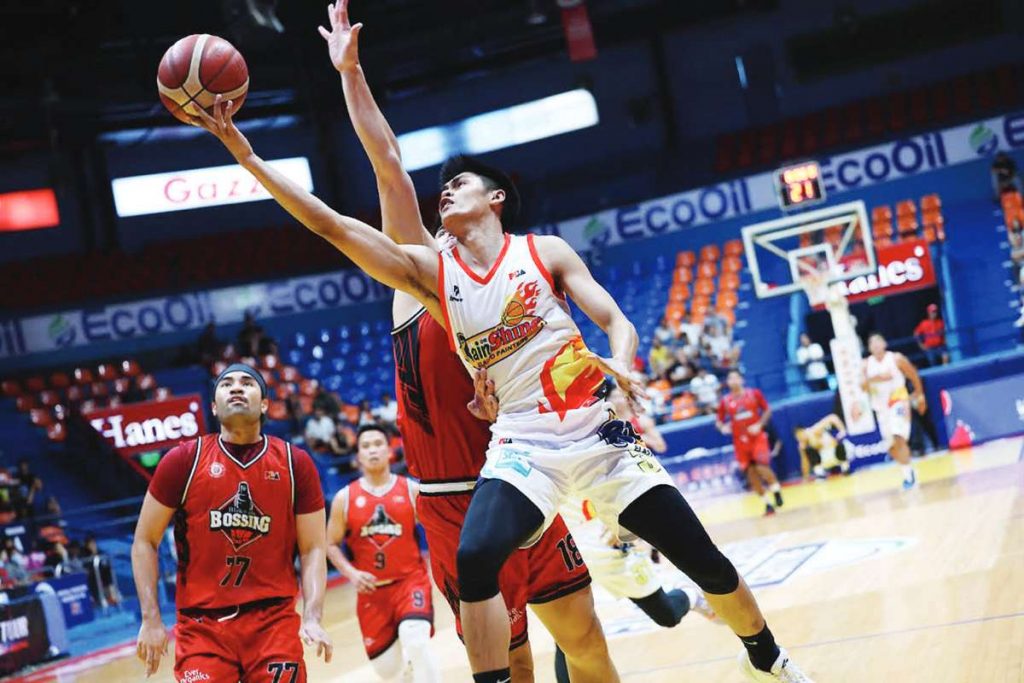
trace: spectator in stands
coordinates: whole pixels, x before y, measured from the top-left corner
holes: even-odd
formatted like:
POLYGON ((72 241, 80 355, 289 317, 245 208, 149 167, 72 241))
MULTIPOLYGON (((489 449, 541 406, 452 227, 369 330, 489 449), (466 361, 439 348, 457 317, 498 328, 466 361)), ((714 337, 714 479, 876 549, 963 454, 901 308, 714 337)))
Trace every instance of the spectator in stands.
POLYGON ((664 345, 668 345, 673 340, 674 334, 668 319, 667 317, 663 317, 654 331, 653 335, 653 339, 659 341, 664 345))
POLYGON ((680 386, 686 384, 694 378, 697 373, 697 368, 690 360, 684 348, 680 347, 675 349, 674 356, 675 364, 667 371, 667 377, 673 386, 680 386))
POLYGON ((95 537, 89 535, 84 541, 81 561, 89 576, 89 591, 95 605, 102 608, 112 605, 119 605, 122 600, 110 560, 99 549, 95 537))
POLYGON ((19 516, 11 497, 17 497, 17 492, 13 491, 7 496, 0 496, 0 525, 4 525, 12 523, 17 520, 19 516))
POLYGON ((238 333, 237 338, 237 353, 242 357, 257 357, 260 353, 260 348, 263 342, 265 335, 263 328, 257 324, 253 315, 251 312, 246 312, 244 316, 243 326, 238 333))
POLYGON ((1020 296, 1020 315, 1014 324, 1015 327, 1020 328, 1024 327, 1024 232, 1021 228, 1019 222, 1016 222, 1016 229, 1010 231, 1011 257, 1016 268, 1016 279, 1018 283, 1018 288, 1020 296))
POLYGON ((682 350, 689 361, 696 361, 700 356, 700 348, 698 342, 700 340, 692 339, 686 332, 679 331, 674 341, 674 347, 678 350, 682 350))
POLYGON ((731 334, 726 325, 713 324, 706 327, 705 336, 706 352, 714 368, 721 369, 726 369, 735 367, 738 361, 739 353, 739 347, 732 343, 731 334))
POLYGON ((1017 172, 1017 168, 1013 159, 1007 153, 1000 151, 995 157, 991 166, 992 181, 997 201, 1003 193, 1012 192, 1021 190, 1021 184, 1017 172))
POLYGON ((668 346, 655 338, 648 356, 648 363, 652 377, 663 379, 673 363, 673 357, 671 351, 668 346))
POLYGON ((145 391, 140 387, 137 377, 128 378, 128 388, 121 397, 125 403, 130 403, 146 401, 150 398, 145 391))
POLYGON ((304 435, 306 443, 312 450, 330 453, 336 455, 340 455, 344 452, 338 443, 336 436, 336 426, 334 421, 325 411, 322 406, 314 406, 313 414, 306 423, 304 435))
POLYGON ((684 334, 687 339, 699 349, 701 346, 701 338, 703 329, 701 325, 693 322, 688 314, 683 316, 678 327, 679 331, 684 334))
POLYGON ((30 508, 33 506, 36 494, 42 490, 43 486, 42 480, 31 471, 30 462, 26 459, 19 460, 18 470, 15 477, 19 484, 21 496, 30 508))
POLYGON ((374 424, 377 423, 373 414, 373 410, 369 400, 363 400, 359 405, 359 419, 357 427, 361 427, 366 424, 374 424))
POLYGON ((717 407, 719 398, 720 381, 717 376, 711 373, 704 367, 700 367, 696 376, 690 381, 690 391, 696 396, 698 407, 703 414, 709 414, 715 411, 717 407))
POLYGON ((376 418, 377 422, 386 426, 390 432, 394 432, 397 420, 398 404, 394 397, 386 392, 381 395, 381 404, 373 412, 374 417, 376 418))
POLYGON ((217 336, 216 327, 214 322, 209 322, 205 327, 197 340, 195 350, 195 355, 198 362, 204 365, 210 365, 217 360, 221 359, 224 348, 224 344, 217 336))
POLYGON ((324 413, 332 418, 336 417, 341 411, 341 402, 335 395, 327 391, 325 387, 321 385, 317 388, 313 401, 314 410, 319 407, 324 413))
POLYGON ((8 538, 4 540, 2 549, 0 549, 0 569, 6 574, 7 579, 6 583, 13 585, 20 585, 28 583, 30 578, 27 568, 28 560, 16 546, 14 539, 8 538))
POLYGON ((808 334, 802 333, 800 337, 800 345, 796 351, 796 358, 808 387, 812 392, 825 390, 829 389, 828 376, 828 369, 824 361, 824 351, 820 344, 812 342, 808 334))
POLYGON ((948 350, 946 344, 944 322, 939 316, 938 304, 932 303, 927 306, 926 318, 919 323, 914 330, 914 336, 921 350, 927 361, 927 366, 931 367, 948 364, 949 360, 948 350))

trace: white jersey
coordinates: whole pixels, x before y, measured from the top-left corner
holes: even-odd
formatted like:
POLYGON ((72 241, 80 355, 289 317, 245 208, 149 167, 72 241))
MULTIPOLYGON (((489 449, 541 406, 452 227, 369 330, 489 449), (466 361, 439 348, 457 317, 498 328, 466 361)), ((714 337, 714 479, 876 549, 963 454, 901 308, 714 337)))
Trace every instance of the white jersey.
POLYGON ((567 302, 538 256, 533 236, 505 236, 505 245, 487 275, 478 275, 461 259, 457 245, 441 252, 438 290, 452 346, 470 372, 484 367, 494 384, 501 411, 492 428, 493 439, 513 438, 518 442, 555 443, 578 440, 591 436, 610 415, 604 401, 597 396, 605 380, 602 369, 594 360, 570 314, 567 302))
POLYGON ((893 352, 887 351, 879 362, 872 354, 867 357, 865 365, 865 370, 869 383, 872 407, 877 411, 885 410, 895 403, 907 400, 909 395, 906 389, 906 378, 896 362, 896 357, 893 352), (870 380, 886 375, 890 379, 874 382, 870 380))

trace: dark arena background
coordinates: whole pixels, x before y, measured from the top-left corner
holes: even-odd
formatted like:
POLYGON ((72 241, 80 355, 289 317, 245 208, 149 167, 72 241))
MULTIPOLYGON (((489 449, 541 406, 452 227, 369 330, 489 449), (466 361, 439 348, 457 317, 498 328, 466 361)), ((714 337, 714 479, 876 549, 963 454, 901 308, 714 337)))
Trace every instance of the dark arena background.
MULTIPOLYGON (((643 406, 667 445, 659 458, 714 539, 749 583, 774 631, 807 675, 818 681, 1024 682, 1024 210, 1019 166, 1024 163, 1024 6, 1016 0, 821 0, 350 0, 366 79, 395 135, 427 228, 438 226, 439 167, 452 154, 472 154, 510 174, 523 200, 512 233, 560 236, 576 251, 636 328, 639 338, 633 376, 648 387, 643 406), (879 415, 855 414, 873 332, 919 370, 923 393, 910 386, 912 486, 904 487, 879 415), (717 414, 733 369, 772 406, 768 430, 784 506, 752 493, 717 414), (830 413, 845 427, 807 433, 830 413)), ((304 0, 182 0, 178 2, 35 0, 0 4, 0 378, 0 675, 34 683, 144 680, 135 645, 142 618, 130 561, 133 536, 144 494, 163 455, 181 441, 220 431, 211 409, 213 378, 235 360, 258 367, 270 390, 264 431, 310 452, 327 500, 359 475, 355 454, 359 425, 380 422, 391 440, 393 472, 406 473, 397 405, 391 310, 392 293, 287 214, 208 132, 174 119, 158 98, 157 67, 168 47, 189 34, 219 35, 237 48, 248 67, 248 94, 235 122, 264 160, 337 211, 381 227, 377 181, 350 120, 342 86, 317 26, 329 26, 325 3, 304 0)), ((725 626, 691 614, 673 629, 662 629, 595 579, 594 599, 613 660, 625 682, 741 681, 736 640, 725 626)), ((336 648, 331 664, 305 651, 310 681, 379 681, 363 649, 351 583, 331 568, 323 623, 336 648)), ((445 600, 435 589, 435 652, 444 681, 471 681, 470 666, 445 600)), ((168 629, 175 623, 177 555, 170 531, 159 549, 159 600, 168 629)), ((554 681, 552 638, 532 615, 530 634, 537 681, 554 681)), ((589 349, 608 357, 609 338, 576 305, 570 309, 589 349)), ((655 552, 656 573, 666 588, 694 585, 655 552)), ((173 681, 173 644, 153 681, 173 681)))

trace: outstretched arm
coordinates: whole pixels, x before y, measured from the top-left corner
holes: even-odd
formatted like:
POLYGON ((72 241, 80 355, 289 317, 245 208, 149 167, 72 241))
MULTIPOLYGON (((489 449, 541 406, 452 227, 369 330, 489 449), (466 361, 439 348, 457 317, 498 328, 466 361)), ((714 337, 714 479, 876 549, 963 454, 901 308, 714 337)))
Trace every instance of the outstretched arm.
POLYGON ((339 71, 349 115, 358 137, 372 165, 377 181, 381 204, 384 233, 399 244, 418 244, 435 248, 434 240, 423 224, 411 178, 402 165, 401 154, 397 139, 373 97, 360 64, 358 49, 358 40, 363 24, 350 25, 347 8, 348 0, 340 0, 328 6, 329 30, 319 26, 319 31, 327 43, 332 64, 339 71))
POLYGON ((370 276, 387 286, 411 293, 433 312, 438 312, 436 289, 438 258, 433 250, 420 246, 400 246, 377 230, 362 222, 338 213, 256 155, 248 141, 232 122, 233 102, 223 103, 218 95, 214 108, 214 117, 203 111, 195 123, 211 132, 222 142, 238 163, 255 177, 285 210, 311 231, 328 241, 370 276))

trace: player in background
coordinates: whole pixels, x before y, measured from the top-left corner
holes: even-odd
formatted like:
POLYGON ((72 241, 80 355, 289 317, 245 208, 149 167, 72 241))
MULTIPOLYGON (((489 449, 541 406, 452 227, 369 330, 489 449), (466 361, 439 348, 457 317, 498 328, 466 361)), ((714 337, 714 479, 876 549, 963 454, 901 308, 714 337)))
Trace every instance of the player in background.
POLYGON ((716 426, 723 434, 732 435, 736 459, 754 491, 765 501, 765 515, 775 514, 775 508, 783 506, 781 487, 770 465, 771 449, 766 429, 771 417, 771 409, 759 389, 745 388, 743 375, 736 369, 728 373, 726 382, 729 392, 722 397, 717 411, 716 426))
MULTIPOLYGON (((457 633, 462 637, 456 553, 465 514, 483 466, 490 435, 489 424, 466 411, 468 402, 475 405, 474 384, 449 346, 447 332, 412 295, 396 289, 392 308, 394 327, 392 334, 396 371, 396 392, 400 406, 398 423, 411 473, 421 480, 417 512, 426 533, 433 579, 454 613, 457 633)), ((589 574, 562 519, 558 517, 535 545, 513 553, 499 574, 499 585, 511 627, 509 658, 511 671, 517 682, 528 683, 533 680, 533 658, 528 636, 528 605, 568 655, 577 677, 606 678, 611 665, 602 629, 594 611, 589 574)), ((320 30, 328 45, 332 64, 339 71, 351 121, 373 167, 380 197, 384 234, 401 244, 421 245, 437 251, 440 242, 454 240, 439 233, 436 240, 424 226, 412 181, 403 167, 396 138, 373 97, 360 66, 357 39, 362 25, 350 26, 346 2, 329 8, 330 31, 320 30)), ((515 187, 508 181, 507 190, 514 195, 515 187)), ((515 218, 510 210, 505 218, 510 222, 515 218)))
MULTIPOLYGON (((572 497, 560 508, 595 582, 618 599, 629 599, 657 624, 666 628, 673 628, 692 610, 712 620, 716 617, 701 591, 690 588, 677 588, 666 591, 662 585, 649 550, 639 547, 634 543, 617 541, 609 530, 597 517, 591 502, 572 497)), ((662 454, 667 450, 667 444, 651 417, 634 412, 622 390, 615 387, 608 396, 617 417, 629 421, 648 447, 655 453, 662 454)), ((555 660, 555 671, 557 683, 569 683, 570 679, 563 651, 556 647, 555 660)))
POLYGON ((827 470, 838 465, 843 474, 850 474, 850 465, 844 441, 846 434, 844 422, 834 413, 830 413, 819 421, 806 428, 798 427, 794 428, 794 436, 797 441, 801 456, 802 475, 806 479, 811 471, 818 480, 827 479, 827 470))
MULTIPOLYGON (((365 223, 341 215, 259 157, 231 120, 235 104, 217 96, 212 115, 202 110, 195 123, 209 130, 297 221, 335 246, 367 274, 387 286, 412 294, 457 340, 464 366, 489 368, 501 404, 480 486, 476 487, 463 525, 457 559, 460 605, 466 647, 476 683, 509 682, 510 621, 497 581, 502 566, 517 547, 529 546, 549 527, 569 490, 590 498, 605 523, 649 542, 699 586, 718 615, 742 641, 739 664, 749 680, 802 682, 810 680, 777 644, 749 588, 714 543, 666 472, 623 421, 613 419, 601 393, 608 372, 634 402, 645 389, 629 376, 638 341, 635 329, 567 242, 555 236, 512 236, 504 232, 501 217, 509 193, 501 183, 502 174, 473 159, 456 159, 442 167, 440 213, 444 227, 458 244, 439 253, 424 245, 399 245, 365 223), (604 359, 587 350, 565 302, 570 298, 609 335, 613 356, 604 359)), ((612 683, 619 679, 608 659, 600 676, 573 675, 576 683, 612 683)), ((570 666, 591 664, 593 657, 576 662, 567 650, 570 666)))
POLYGON ((319 477, 309 454, 261 431, 262 418, 268 407, 266 382, 257 370, 237 362, 226 368, 214 382, 213 412, 220 424, 220 432, 176 445, 160 460, 142 505, 132 547, 132 565, 142 616, 136 654, 146 663, 146 677, 156 673, 168 642, 157 599, 158 546, 173 517, 178 559, 176 603, 177 613, 174 677, 180 681, 251 681, 255 683, 306 682, 302 643, 314 644, 329 663, 333 644, 321 625, 326 579, 325 511, 319 477), (300 561, 303 607, 301 619, 295 608, 297 587, 293 566, 296 550, 300 561))
POLYGON ((902 466, 904 490, 916 487, 917 480, 908 443, 911 427, 911 404, 923 412, 927 405, 920 376, 915 366, 902 354, 888 350, 884 336, 874 332, 868 339, 869 354, 864 365, 864 380, 883 440, 889 443, 889 452, 892 458, 902 466), (912 395, 907 392, 907 379, 915 389, 912 395))
POLYGON ((435 683, 441 681, 438 663, 429 646, 433 630, 433 612, 429 576, 417 542, 415 510, 418 484, 390 472, 392 454, 387 433, 378 425, 365 423, 357 432, 357 460, 362 476, 338 492, 332 502, 327 532, 328 559, 357 589, 357 614, 365 648, 374 670, 382 681, 399 681, 408 670, 414 683, 435 683), (352 557, 351 562, 339 547, 343 540, 352 557))

